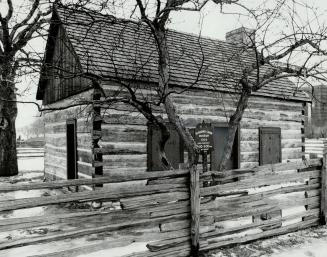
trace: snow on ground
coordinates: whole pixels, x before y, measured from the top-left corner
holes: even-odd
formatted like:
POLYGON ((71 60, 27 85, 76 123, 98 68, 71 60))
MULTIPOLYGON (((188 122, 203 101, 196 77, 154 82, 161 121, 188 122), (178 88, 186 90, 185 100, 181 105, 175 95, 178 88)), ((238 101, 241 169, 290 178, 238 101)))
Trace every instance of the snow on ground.
POLYGON ((104 249, 106 250, 97 251, 92 253, 77 255, 80 257, 118 257, 124 255, 136 253, 141 252, 143 252, 147 250, 146 244, 150 242, 136 242, 124 247, 118 247, 110 249, 104 249))
POLYGON ((270 256, 273 257, 326 257, 327 253, 326 240, 316 240, 316 241, 310 244, 306 244, 303 246, 301 246, 296 249, 292 249, 281 253, 277 253, 270 256))
POLYGON ((44 167, 44 158, 42 157, 35 157, 31 158, 18 158, 18 168, 20 172, 27 171, 42 171, 43 173, 44 167))
POLYGON ((212 251, 206 256, 209 257, 327 257, 327 226, 317 226, 319 227, 314 227, 288 234, 256 241, 250 243, 223 248, 219 250, 212 251))

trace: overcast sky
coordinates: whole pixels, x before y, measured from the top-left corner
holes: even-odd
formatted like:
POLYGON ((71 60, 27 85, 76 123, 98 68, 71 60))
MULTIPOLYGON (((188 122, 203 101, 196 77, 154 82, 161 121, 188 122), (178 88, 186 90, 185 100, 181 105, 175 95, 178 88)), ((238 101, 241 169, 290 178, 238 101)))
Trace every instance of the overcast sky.
MULTIPOLYGON (((195 12, 177 12, 172 15, 171 23, 168 27, 181 31, 189 33, 199 34, 200 31, 202 36, 204 36, 224 40, 226 32, 230 31, 241 26, 249 27, 254 26, 248 20, 234 15, 222 14, 219 6, 210 2, 203 10, 201 13, 195 12)), ((20 104, 17 120, 17 127, 21 127, 27 125, 33 121, 38 114, 35 106, 26 104, 20 104)), ((35 97, 38 79, 29 80, 31 79, 20 78, 24 88, 29 87, 24 97, 25 100, 35 100, 35 97)), ((313 4, 318 7, 320 13, 327 13, 327 0, 307 0, 308 4, 313 4)), ((38 51, 44 51, 44 43, 40 41, 33 43, 33 48, 38 51)), ((251 0, 246 1, 251 4, 259 1, 251 0)), ((327 19, 326 14, 320 18, 323 20, 327 19)), ((225 9, 226 11, 233 11, 233 9, 225 9)), ((301 0, 305 3, 306 3, 306 0, 301 0)), ((1 7, 1 0, 0 1, 0 9, 1 7)))

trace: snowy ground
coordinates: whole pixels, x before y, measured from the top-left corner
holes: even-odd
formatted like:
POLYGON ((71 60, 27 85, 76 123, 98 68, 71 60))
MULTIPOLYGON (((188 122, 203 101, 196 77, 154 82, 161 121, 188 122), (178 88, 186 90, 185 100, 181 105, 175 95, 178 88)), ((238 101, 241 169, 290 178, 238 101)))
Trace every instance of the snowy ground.
MULTIPOLYGON (((247 244, 239 245, 218 250, 206 254, 206 257, 257 257, 261 256, 270 257, 327 257, 327 226, 320 226, 277 237, 257 241, 247 244)), ((146 250, 146 242, 137 242, 127 241, 123 244, 119 241, 115 235, 108 233, 86 236, 81 238, 69 239, 53 242, 35 245, 26 246, 12 249, 0 251, 0 255, 5 257, 16 256, 22 257, 43 254, 46 256, 48 253, 60 251, 70 251, 67 256, 92 257, 118 257, 123 255, 146 250)), ((0 178, 0 182, 9 182, 13 183, 18 182, 42 181, 43 177, 43 158, 27 158, 19 160, 20 175, 9 178, 0 178)), ((39 207, 8 212, 0 214, 0 219, 32 216, 77 211, 72 209, 68 205, 58 206, 39 207)), ((40 236, 45 235, 52 231, 62 231, 66 229, 58 225, 40 229, 39 228, 0 233, 0 242, 27 237, 40 236)), ((42 190, 33 190, 31 191, 20 191, 13 193, 0 193, 0 201, 5 200, 37 196, 49 194, 56 194, 56 191, 42 190)))
POLYGON ((208 257, 327 257, 327 226, 320 226, 280 236, 257 241, 250 243, 236 246, 215 251, 208 254, 208 257))

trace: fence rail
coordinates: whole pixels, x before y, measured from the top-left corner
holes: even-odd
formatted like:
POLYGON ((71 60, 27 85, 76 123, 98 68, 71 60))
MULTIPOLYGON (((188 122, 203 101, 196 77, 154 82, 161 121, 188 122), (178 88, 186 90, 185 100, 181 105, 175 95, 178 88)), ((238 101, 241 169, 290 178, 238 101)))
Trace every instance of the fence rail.
POLYGON ((323 138, 311 139, 306 138, 305 141, 305 155, 307 159, 314 158, 322 158, 323 156, 323 152, 325 147, 327 147, 327 138, 323 138))
POLYGON ((20 158, 37 157, 44 157, 44 148, 17 148, 17 157, 20 158))
MULTIPOLYGON (((61 204, 70 202, 107 201, 117 202, 120 207, 114 210, 103 209, 54 214, 20 218, 7 218, 0 220, 0 233, 22 229, 28 229, 59 224, 70 228, 63 231, 52 231, 45 235, 0 241, 0 250, 79 237, 92 234, 107 232, 115 233, 115 244, 128 246, 135 242, 146 242, 147 250, 125 255, 134 257, 153 256, 189 256, 198 250, 202 252, 219 247, 286 233, 318 224, 326 215, 326 168, 322 161, 317 159, 304 162, 294 162, 260 166, 255 168, 231 170, 222 172, 214 171, 199 174, 194 172, 192 177, 187 170, 162 171, 154 172, 135 171, 121 173, 113 171, 106 176, 92 179, 80 179, 64 181, 22 183, 13 184, 0 183, 0 194, 25 190, 53 189, 86 185, 96 185, 96 190, 18 199, 0 200, 0 213, 22 209, 61 204)), ((55 253, 51 256, 69 255, 73 248, 55 253)), ((48 256, 46 253, 38 256, 48 256)))

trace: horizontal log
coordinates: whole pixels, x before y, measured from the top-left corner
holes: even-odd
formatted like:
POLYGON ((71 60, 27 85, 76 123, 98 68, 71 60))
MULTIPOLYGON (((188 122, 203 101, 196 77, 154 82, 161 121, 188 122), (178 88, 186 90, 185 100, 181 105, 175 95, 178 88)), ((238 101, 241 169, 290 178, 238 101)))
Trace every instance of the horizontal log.
POLYGON ((313 190, 317 189, 321 187, 321 183, 314 183, 316 184, 304 185, 299 185, 283 187, 281 188, 264 191, 258 193, 246 195, 244 195, 236 197, 231 197, 220 199, 219 197, 214 200, 208 201, 201 203, 201 209, 205 210, 206 209, 214 209, 222 207, 226 205, 237 204, 247 203, 265 199, 269 197, 281 194, 284 194, 304 191, 309 190, 313 190))
POLYGON ((156 252, 160 251, 174 247, 182 245, 184 245, 191 240, 191 237, 189 236, 184 236, 186 237, 182 237, 176 238, 163 240, 158 242, 155 242, 147 244, 147 248, 152 252, 156 252))
POLYGON ((306 211, 283 217, 275 218, 269 220, 263 221, 258 221, 244 225, 239 226, 230 228, 222 229, 218 228, 214 231, 203 233, 199 236, 203 239, 228 235, 241 232, 249 229, 256 228, 261 228, 267 226, 273 226, 271 225, 279 224, 284 221, 289 220, 305 217, 314 217, 318 218, 319 216, 319 209, 317 208, 318 209, 314 209, 306 211))
MULTIPOLYGON (((157 197, 162 193, 174 191, 175 194, 179 192, 183 193, 188 191, 185 186, 173 185, 150 185, 137 188, 127 188, 123 186, 120 188, 102 190, 98 190, 93 192, 85 191, 87 192, 79 192, 67 194, 51 196, 43 197, 39 197, 25 198, 1 202, 0 211, 14 210, 18 209, 29 208, 40 206, 50 205, 62 203, 73 202, 79 201, 80 202, 99 200, 118 200, 122 198, 148 195, 146 196, 159 194, 157 197)), ((153 196, 154 199, 157 196, 153 196)))
POLYGON ((188 185, 189 181, 189 178, 187 177, 181 177, 179 178, 169 178, 157 179, 153 179, 149 180, 147 184, 149 185, 160 184, 181 184, 188 185))
POLYGON ((184 190, 178 193, 175 189, 174 192, 169 192, 158 195, 134 196, 136 197, 120 198, 121 205, 123 209, 134 209, 139 207, 140 206, 146 206, 157 205, 164 202, 171 202, 181 200, 188 200, 189 198, 189 194, 188 190, 184 190))
POLYGON ((214 221, 217 222, 236 219, 238 218, 257 215, 263 214, 271 212, 280 210, 280 208, 276 206, 268 205, 263 205, 261 206, 249 206, 245 208, 237 209, 238 208, 233 209, 219 210, 202 210, 201 215, 204 216, 210 216, 214 217, 214 221))
POLYGON ((184 220, 186 221, 177 221, 165 223, 162 223, 160 226, 160 231, 165 232, 174 231, 182 229, 190 228, 190 221, 188 220, 184 220))
POLYGON ((106 144, 102 143, 100 148, 96 148, 94 149, 94 153, 101 153, 104 155, 123 154, 145 154, 146 152, 146 143, 128 142, 121 142, 117 143, 113 142, 111 142, 106 144))
POLYGON ((115 231, 130 227, 141 226, 152 224, 159 224, 165 221, 173 219, 184 219, 188 216, 182 213, 181 215, 163 217, 159 218, 146 219, 140 220, 134 222, 132 221, 118 224, 104 225, 97 227, 68 231, 60 233, 55 233, 52 235, 40 236, 31 238, 14 240, 9 242, 0 243, 0 250, 34 244, 47 242, 66 239, 69 238, 79 237, 81 236, 110 231, 115 231))
POLYGON ((313 171, 300 172, 296 174, 284 174, 282 175, 277 173, 277 174, 261 176, 255 176, 255 175, 251 178, 247 178, 243 180, 220 185, 201 188, 201 196, 215 195, 219 195, 227 191, 231 191, 231 192, 239 190, 244 190, 252 188, 264 186, 275 185, 292 182, 305 182, 305 180, 312 178, 318 178, 321 174, 321 170, 316 170, 313 171))
MULTIPOLYGON (((38 254, 31 255, 31 253, 29 253, 29 257, 76 257, 82 255, 88 254, 89 253, 91 254, 98 251, 112 249, 110 248, 123 247, 128 246, 134 242, 135 238, 131 237, 123 237, 125 238, 121 238, 113 240, 106 240, 102 242, 98 243, 84 244, 83 245, 78 247, 72 247, 70 244, 70 248, 64 246, 64 248, 62 243, 59 251, 59 249, 58 249, 54 252, 53 250, 49 249, 46 253, 38 254), (64 249, 67 248, 69 249, 64 249)), ((47 247, 49 245, 45 244, 41 244, 43 245, 37 245, 41 248, 42 247, 47 247)), ((11 249, 7 250, 3 250, 6 255, 6 251, 10 253, 11 249)), ((72 241, 71 239, 70 242, 72 241)))
POLYGON ((314 218, 309 220, 289 225, 279 228, 268 230, 260 233, 243 236, 244 237, 232 238, 225 239, 223 240, 219 239, 219 242, 212 241, 210 244, 206 242, 205 246, 200 245, 200 249, 201 251, 205 251, 213 249, 216 249, 223 246, 232 245, 248 242, 259 239, 289 233, 303 229, 304 229, 311 226, 318 225, 319 223, 317 218, 314 218))
POLYGON ((90 185, 110 183, 114 183, 130 181, 137 180, 156 179, 163 178, 177 178, 188 174, 188 170, 176 170, 172 171, 147 172, 127 172, 123 174, 111 173, 105 175, 105 177, 101 177, 90 179, 78 179, 61 181, 45 182, 36 182, 26 183, 12 184, 0 183, 0 191, 5 192, 21 190, 46 189, 53 189, 65 187, 69 186, 90 185))
POLYGON ((191 243, 189 242, 185 242, 187 243, 181 243, 180 245, 159 251, 152 252, 150 251, 135 253, 124 255, 120 257, 172 257, 170 256, 179 257, 189 257, 191 253, 191 243))
POLYGON ((227 170, 222 172, 220 171, 210 171, 206 173, 201 175, 201 178, 209 177, 213 176, 222 177, 232 176, 237 177, 237 175, 245 175, 252 176, 252 174, 260 173, 261 174, 268 174, 272 172, 281 172, 287 170, 296 170, 303 169, 311 167, 320 167, 322 166, 322 162, 319 158, 314 160, 306 160, 304 163, 303 161, 289 162, 275 164, 271 164, 254 167, 248 168, 244 168, 232 170, 227 170))

